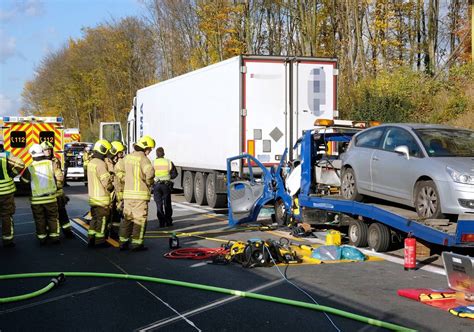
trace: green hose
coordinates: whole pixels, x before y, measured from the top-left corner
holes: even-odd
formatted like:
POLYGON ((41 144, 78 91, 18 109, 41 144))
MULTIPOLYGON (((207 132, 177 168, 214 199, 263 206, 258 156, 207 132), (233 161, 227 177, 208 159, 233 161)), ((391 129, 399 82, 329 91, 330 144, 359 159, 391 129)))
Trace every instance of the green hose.
POLYGON ((52 279, 49 283, 49 284, 44 287, 43 288, 33 292, 15 296, 3 298, 0 298, 0 304, 15 302, 30 299, 41 295, 47 292, 64 281, 64 274, 60 273, 62 274, 56 274, 57 277, 52 279))
MULTIPOLYGON (((326 306, 271 296, 249 292, 235 290, 193 283, 152 277, 136 275, 120 274, 106 273, 84 272, 63 272, 64 276, 69 277, 92 277, 105 278, 126 279, 130 280, 151 282, 210 291, 231 295, 273 302, 319 311, 321 311, 351 319, 375 326, 398 331, 416 331, 402 326, 374 319, 326 306)), ((43 272, 41 273, 28 273, 20 274, 0 275, 0 280, 57 276, 61 272, 43 272)), ((47 289, 48 286, 36 292, 19 296, 17 297, 16 301, 40 295, 50 290, 53 286, 47 289), (25 298, 21 297, 28 296, 25 298)), ((13 298, 0 298, 0 304, 6 299, 14 299, 13 298)), ((7 302, 12 302, 16 300, 11 300, 7 302)))

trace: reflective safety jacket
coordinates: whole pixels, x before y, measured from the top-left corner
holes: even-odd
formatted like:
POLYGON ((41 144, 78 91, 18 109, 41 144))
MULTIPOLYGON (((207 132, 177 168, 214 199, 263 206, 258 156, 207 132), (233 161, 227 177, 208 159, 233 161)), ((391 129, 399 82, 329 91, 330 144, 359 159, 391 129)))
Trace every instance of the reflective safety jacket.
POLYGON ((125 177, 125 167, 124 158, 120 158, 117 162, 114 167, 114 174, 115 172, 114 181, 114 189, 118 200, 123 200, 123 196, 125 177))
POLYGON ((13 194, 16 190, 16 186, 15 186, 13 178, 21 172, 25 166, 23 161, 19 158, 12 155, 7 156, 6 152, 5 153, 0 154, 0 196, 4 195, 13 194))
POLYGON ((124 200, 142 200, 149 201, 151 197, 150 191, 151 187, 154 183, 154 171, 151 162, 143 151, 134 151, 133 153, 129 154, 124 158, 125 176, 124 192, 123 196, 124 200))
POLYGON ((60 174, 56 174, 53 168, 53 161, 46 159, 43 160, 33 161, 28 168, 29 176, 29 180, 31 187, 32 195, 31 200, 31 204, 34 205, 44 204, 56 202, 57 194, 56 176, 60 174))
POLYGON ((157 158, 156 160, 155 158, 153 165, 155 177, 155 181, 167 181, 171 179, 170 175, 170 171, 172 167, 172 165, 171 161, 165 158, 157 158))
POLYGON ((115 178, 114 167, 114 163, 111 158, 107 157, 105 157, 104 161, 106 165, 107 170, 110 174, 111 176, 111 180, 113 187, 111 194, 110 192, 111 202, 115 199, 115 178))
POLYGON ((110 193, 113 189, 112 178, 110 174, 104 161, 98 158, 93 158, 89 163, 87 168, 88 184, 89 202, 90 206, 100 206, 105 207, 110 205, 111 201, 110 193))
POLYGON ((63 191, 64 175, 61 166, 61 162, 55 157, 54 156, 51 160, 53 164, 53 169, 54 173, 56 176, 56 185, 58 190, 57 191, 58 196, 63 195, 63 191))

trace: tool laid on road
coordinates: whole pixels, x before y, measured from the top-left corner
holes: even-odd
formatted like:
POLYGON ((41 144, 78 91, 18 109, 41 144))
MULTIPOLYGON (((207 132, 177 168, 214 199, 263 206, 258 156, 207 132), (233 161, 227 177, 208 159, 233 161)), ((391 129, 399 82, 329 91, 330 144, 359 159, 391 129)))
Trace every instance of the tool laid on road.
POLYGON ((170 249, 176 249, 180 248, 179 242, 179 238, 175 235, 177 234, 173 232, 169 240, 169 245, 170 249))
POLYGON ((280 241, 272 240, 250 239, 247 243, 239 241, 230 241, 219 248, 186 248, 173 250, 164 254, 164 257, 174 259, 212 259, 213 263, 218 264, 228 264, 232 262, 240 264, 245 268, 262 267, 267 267, 273 265, 270 254, 277 263, 290 264, 300 263, 302 261, 290 246, 288 240, 285 244, 281 238, 280 241))
POLYGON ((204 260, 209 260, 216 256, 223 255, 227 254, 228 250, 224 248, 179 248, 181 249, 176 249, 164 254, 164 258, 177 259, 183 259, 204 260))
POLYGON ((445 310, 458 317, 474 319, 474 258, 458 254, 443 251, 442 256, 447 278, 449 288, 441 290, 437 289, 422 288, 408 289, 401 289, 397 291, 397 295, 415 300, 434 307, 445 310))

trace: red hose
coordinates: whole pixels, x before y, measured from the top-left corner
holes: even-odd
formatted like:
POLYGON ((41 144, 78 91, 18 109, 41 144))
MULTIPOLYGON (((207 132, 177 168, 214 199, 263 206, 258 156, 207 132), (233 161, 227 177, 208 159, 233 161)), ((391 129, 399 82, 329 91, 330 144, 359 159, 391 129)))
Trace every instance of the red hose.
POLYGON ((230 250, 223 248, 218 248, 187 248, 177 249, 164 254, 164 258, 177 259, 186 259, 201 260, 210 259, 213 257, 220 255, 226 255, 230 250))

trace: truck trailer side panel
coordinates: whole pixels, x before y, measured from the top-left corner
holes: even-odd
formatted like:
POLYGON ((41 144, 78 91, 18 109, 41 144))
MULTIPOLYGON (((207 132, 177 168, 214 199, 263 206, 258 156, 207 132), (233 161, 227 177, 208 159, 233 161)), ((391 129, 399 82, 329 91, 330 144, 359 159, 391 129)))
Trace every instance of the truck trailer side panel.
MULTIPOLYGON (((136 109, 137 113, 137 136, 150 135, 156 140, 156 144, 163 147, 167 156, 178 166, 186 168, 217 170, 225 170, 226 164, 226 159, 229 154, 238 154, 240 138, 239 128, 240 88, 239 80, 240 70, 240 61, 238 56, 230 59, 149 87, 137 91, 136 109)), ((153 151, 151 156, 152 160, 155 156, 153 151)))
MULTIPOLYGON (((156 140, 156 144, 164 148, 167 156, 178 166, 179 175, 174 181, 177 188, 182 187, 187 201, 205 205, 204 191, 211 206, 216 207, 216 194, 226 194, 224 173, 228 156, 247 153, 253 156, 266 167, 278 164, 282 158, 281 151, 288 147, 291 152, 300 132, 313 128, 315 118, 333 118, 336 110, 336 87, 337 59, 273 56, 236 56, 235 57, 148 87, 138 90, 128 120, 129 150, 137 139, 148 134, 156 140)), ((231 165, 233 171, 248 171, 245 162, 237 161, 231 165)), ((153 150, 150 159, 156 158, 153 150)))
POLYGON ((338 115, 333 111, 337 111, 337 61, 302 59, 301 61, 297 61, 293 64, 294 100, 293 143, 304 134, 304 130, 313 129, 315 118, 332 119, 338 115))

